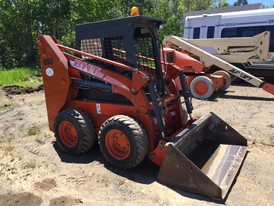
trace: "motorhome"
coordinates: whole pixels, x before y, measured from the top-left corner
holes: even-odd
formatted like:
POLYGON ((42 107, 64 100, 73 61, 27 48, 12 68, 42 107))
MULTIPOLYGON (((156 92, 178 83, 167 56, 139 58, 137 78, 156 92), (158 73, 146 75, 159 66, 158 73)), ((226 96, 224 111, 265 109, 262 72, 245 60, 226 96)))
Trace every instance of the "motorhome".
POLYGON ((270 31, 269 58, 268 57, 269 63, 267 64, 242 64, 236 65, 246 71, 257 76, 274 81, 274 14, 274 8, 269 8, 267 9, 261 9, 241 11, 221 13, 207 14, 205 13, 201 15, 191 16, 186 16, 184 26, 184 33, 183 37, 189 39, 217 38, 250 37, 256 35, 265 31, 270 31))
POLYGON ((258 34, 265 31, 271 31, 270 44, 270 52, 274 53, 274 8, 270 8, 268 9, 262 9, 242 11, 222 13, 210 14, 206 14, 194 16, 188 16, 185 18, 184 31, 184 38, 190 39, 209 38, 218 38, 241 37, 250 37, 258 34))

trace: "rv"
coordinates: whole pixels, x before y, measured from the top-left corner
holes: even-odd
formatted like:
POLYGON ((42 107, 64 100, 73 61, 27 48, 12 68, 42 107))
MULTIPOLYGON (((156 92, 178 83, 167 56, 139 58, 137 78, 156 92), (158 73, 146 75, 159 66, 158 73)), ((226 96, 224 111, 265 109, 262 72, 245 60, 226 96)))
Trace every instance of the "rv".
MULTIPOLYGON (((268 9, 260 9, 243 11, 229 12, 223 13, 207 14, 192 16, 188 16, 185 18, 184 31, 184 38, 191 39, 213 38, 217 38, 250 37, 256 35, 265 31, 270 31, 270 42, 269 53, 270 51, 269 59, 273 64, 274 58, 274 8, 270 8, 268 9)), ((274 64, 268 65, 265 64, 261 65, 258 64, 254 65, 246 64, 244 65, 236 65, 243 69, 257 76, 261 76, 262 72, 264 77, 271 76, 274 78, 274 64)))
POLYGON ((274 7, 269 9, 262 9, 243 11, 232 12, 211 14, 206 14, 195 16, 189 16, 185 18, 184 33, 184 38, 190 39, 209 38, 218 38, 241 37, 249 37, 254 36, 265 31, 271 31, 270 44, 270 52, 274 53, 274 7))

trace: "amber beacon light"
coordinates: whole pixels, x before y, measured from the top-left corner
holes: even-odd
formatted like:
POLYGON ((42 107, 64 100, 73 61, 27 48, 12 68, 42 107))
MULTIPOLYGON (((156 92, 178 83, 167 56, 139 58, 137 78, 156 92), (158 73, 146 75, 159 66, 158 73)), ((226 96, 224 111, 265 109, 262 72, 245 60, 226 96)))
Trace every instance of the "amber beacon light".
POLYGON ((132 7, 131 10, 131 16, 139 16, 139 11, 138 7, 132 7))

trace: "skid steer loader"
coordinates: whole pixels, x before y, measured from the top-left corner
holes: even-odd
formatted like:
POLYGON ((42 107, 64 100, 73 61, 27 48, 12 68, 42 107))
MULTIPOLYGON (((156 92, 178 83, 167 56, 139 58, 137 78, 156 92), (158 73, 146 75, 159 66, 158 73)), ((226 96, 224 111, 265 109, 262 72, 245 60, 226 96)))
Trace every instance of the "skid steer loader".
POLYGON ((54 132, 58 143, 63 151, 75 154, 83 154, 91 148, 94 142, 98 141, 102 154, 108 162, 119 168, 130 169, 140 164, 146 156, 153 162, 160 166, 158 178, 161 183, 188 191, 220 199, 225 197, 244 159, 247 149, 247 140, 230 126, 213 113, 198 119, 193 118, 191 114, 193 108, 183 73, 169 62, 162 69, 160 48, 157 36, 158 29, 165 21, 160 19, 143 16, 129 17, 80 25, 76 25, 76 49, 69 48, 58 43, 55 38, 46 35, 38 36, 40 57, 49 125, 50 130, 54 132), (184 91, 180 93, 174 80, 179 77, 184 91), (181 99, 185 100, 186 110, 184 107, 181 99))

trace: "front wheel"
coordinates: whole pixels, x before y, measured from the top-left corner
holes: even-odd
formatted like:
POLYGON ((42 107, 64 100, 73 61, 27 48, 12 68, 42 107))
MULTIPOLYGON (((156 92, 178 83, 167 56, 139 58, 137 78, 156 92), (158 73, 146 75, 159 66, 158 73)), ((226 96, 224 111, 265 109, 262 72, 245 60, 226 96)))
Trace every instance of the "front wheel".
POLYGON ((117 167, 125 169, 129 169, 134 167, 141 163, 145 157, 148 151, 148 139, 145 131, 143 127, 136 121, 130 117, 123 115, 117 115, 110 118, 104 122, 100 129, 99 133, 98 138, 100 149, 103 155, 108 162, 117 167))

